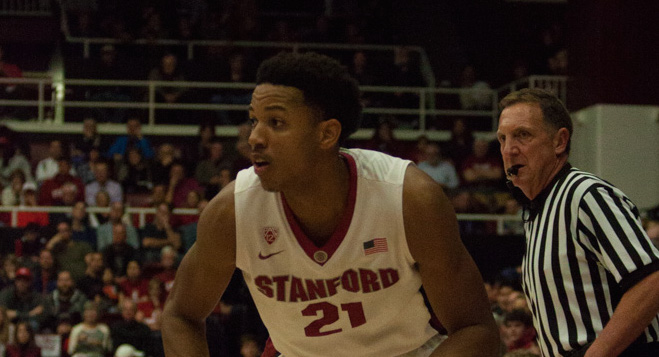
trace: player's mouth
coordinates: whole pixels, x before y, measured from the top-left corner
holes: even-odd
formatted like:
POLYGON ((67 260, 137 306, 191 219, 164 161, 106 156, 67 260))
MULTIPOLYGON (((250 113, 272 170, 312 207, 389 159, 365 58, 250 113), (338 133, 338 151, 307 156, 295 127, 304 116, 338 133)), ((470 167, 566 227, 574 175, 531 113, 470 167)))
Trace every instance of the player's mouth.
POLYGON ((267 160, 260 158, 254 158, 253 157, 252 162, 255 172, 257 175, 261 175, 267 168, 271 164, 267 160))

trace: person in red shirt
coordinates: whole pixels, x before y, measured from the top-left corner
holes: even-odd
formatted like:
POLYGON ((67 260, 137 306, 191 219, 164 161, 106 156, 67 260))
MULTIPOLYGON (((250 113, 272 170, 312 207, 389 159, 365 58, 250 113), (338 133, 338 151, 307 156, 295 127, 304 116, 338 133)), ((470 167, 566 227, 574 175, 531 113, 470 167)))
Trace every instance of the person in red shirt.
POLYGON ((53 177, 44 181, 39 191, 39 205, 46 206, 56 206, 63 205, 65 201, 65 195, 71 191, 74 191, 74 201, 84 201, 84 185, 79 178, 70 174, 71 164, 67 157, 60 157, 58 160, 58 173, 53 177))

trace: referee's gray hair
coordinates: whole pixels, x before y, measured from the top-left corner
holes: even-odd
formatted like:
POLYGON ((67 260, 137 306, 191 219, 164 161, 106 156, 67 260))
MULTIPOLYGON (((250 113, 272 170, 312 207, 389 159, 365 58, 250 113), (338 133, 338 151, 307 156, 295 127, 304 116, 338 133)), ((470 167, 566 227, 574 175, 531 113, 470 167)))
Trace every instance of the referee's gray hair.
POLYGON ((543 114, 543 121, 555 129, 566 128, 569 133, 568 142, 566 148, 566 155, 570 152, 571 137, 573 132, 573 124, 569 113, 563 102, 552 93, 542 89, 534 88, 526 88, 518 91, 511 92, 502 99, 499 103, 499 109, 501 113, 507 107, 520 103, 535 103, 539 105, 543 114))

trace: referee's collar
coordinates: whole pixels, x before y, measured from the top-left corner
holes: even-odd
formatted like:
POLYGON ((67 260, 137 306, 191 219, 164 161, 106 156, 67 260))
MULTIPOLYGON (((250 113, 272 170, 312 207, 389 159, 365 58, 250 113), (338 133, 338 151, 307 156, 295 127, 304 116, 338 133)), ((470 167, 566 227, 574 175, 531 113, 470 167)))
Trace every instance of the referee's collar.
POLYGON ((527 199, 523 207, 525 211, 528 211, 523 213, 524 221, 529 221, 533 220, 540 210, 548 196, 551 191, 558 181, 563 178, 567 176, 569 172, 572 167, 570 163, 566 162, 559 172, 558 172, 546 187, 532 200, 527 199))

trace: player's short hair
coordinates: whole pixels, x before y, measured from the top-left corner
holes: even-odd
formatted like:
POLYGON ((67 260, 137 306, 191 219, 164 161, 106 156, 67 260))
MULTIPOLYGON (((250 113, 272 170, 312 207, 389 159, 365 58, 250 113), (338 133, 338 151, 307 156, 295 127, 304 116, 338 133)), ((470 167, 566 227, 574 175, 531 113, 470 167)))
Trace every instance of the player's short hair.
POLYGON ((499 104, 500 113, 507 107, 520 103, 534 103, 539 105, 543 115, 543 121, 548 125, 556 130, 562 128, 566 128, 569 133, 568 142, 566 148, 566 153, 569 154, 570 148, 571 138, 573 131, 573 124, 569 113, 562 101, 553 94, 545 90, 534 88, 527 88, 512 92, 504 97, 499 104))
POLYGON ((337 119, 341 124, 342 130, 339 140, 339 145, 359 128, 362 114, 362 107, 360 101, 360 93, 357 81, 351 77, 346 68, 336 60, 327 56, 312 52, 300 53, 283 52, 262 62, 257 72, 256 84, 268 83, 296 88, 303 92, 305 104, 319 110, 322 120, 337 119))

